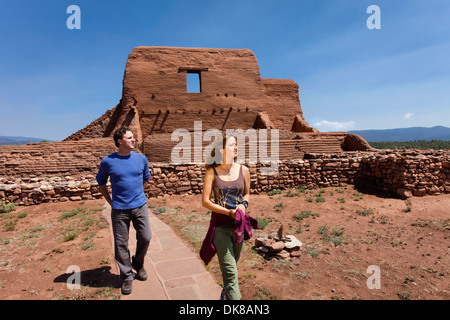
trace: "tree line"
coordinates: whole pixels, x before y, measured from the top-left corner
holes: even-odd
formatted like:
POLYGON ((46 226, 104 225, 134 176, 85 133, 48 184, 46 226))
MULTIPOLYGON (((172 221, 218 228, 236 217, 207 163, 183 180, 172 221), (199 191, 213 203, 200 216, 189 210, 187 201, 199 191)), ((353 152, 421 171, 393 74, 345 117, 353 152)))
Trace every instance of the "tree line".
POLYGON ((450 141, 440 140, 432 140, 428 141, 424 140, 413 140, 415 141, 397 142, 368 142, 373 148, 380 149, 417 149, 424 150, 428 149, 441 150, 450 149, 450 141))

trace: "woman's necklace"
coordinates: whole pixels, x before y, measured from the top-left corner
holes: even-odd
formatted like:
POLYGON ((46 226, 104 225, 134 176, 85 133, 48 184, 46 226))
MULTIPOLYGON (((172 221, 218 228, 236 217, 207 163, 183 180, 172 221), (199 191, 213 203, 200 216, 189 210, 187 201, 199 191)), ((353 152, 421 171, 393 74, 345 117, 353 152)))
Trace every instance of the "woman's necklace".
POLYGON ((226 174, 228 176, 232 175, 231 174, 232 164, 226 174))

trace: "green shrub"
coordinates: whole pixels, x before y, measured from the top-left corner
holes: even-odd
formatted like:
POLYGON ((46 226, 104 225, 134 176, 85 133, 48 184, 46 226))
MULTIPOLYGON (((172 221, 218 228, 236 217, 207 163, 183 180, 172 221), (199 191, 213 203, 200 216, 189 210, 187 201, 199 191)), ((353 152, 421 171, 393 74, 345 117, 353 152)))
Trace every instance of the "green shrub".
POLYGON ((275 190, 270 191, 266 194, 269 196, 272 196, 277 194, 281 194, 283 192, 280 190, 275 189, 275 190))
POLYGON ((284 206, 282 202, 280 203, 275 205, 274 208, 276 212, 280 213, 284 207, 284 206))
POLYGON ((77 236, 77 233, 73 231, 69 232, 68 231, 65 235, 64 233, 63 241, 66 242, 74 240, 77 236))
POLYGON ((373 214, 373 211, 370 209, 364 209, 362 210, 357 210, 356 213, 360 215, 365 216, 372 214, 373 214))
POLYGON ((72 217, 85 210, 87 209, 83 207, 64 212, 59 218, 59 221, 61 221, 72 217))
POLYGON ((325 202, 325 198, 323 197, 318 197, 315 199, 316 203, 325 202))
POLYGON ((0 201, 0 213, 7 213, 13 211, 16 207, 16 205, 15 204, 11 202, 12 203, 7 204, 2 201, 0 201))
POLYGON ((264 229, 271 221, 270 219, 266 219, 261 217, 256 217, 257 220, 260 226, 260 229, 264 229))
POLYGON ((302 211, 302 212, 298 214, 294 214, 293 217, 296 220, 301 221, 303 219, 307 218, 311 215, 311 211, 302 211))
POLYGON ((11 219, 7 221, 6 221, 4 225, 5 232, 6 231, 13 231, 15 228, 17 221, 18 220, 11 219))

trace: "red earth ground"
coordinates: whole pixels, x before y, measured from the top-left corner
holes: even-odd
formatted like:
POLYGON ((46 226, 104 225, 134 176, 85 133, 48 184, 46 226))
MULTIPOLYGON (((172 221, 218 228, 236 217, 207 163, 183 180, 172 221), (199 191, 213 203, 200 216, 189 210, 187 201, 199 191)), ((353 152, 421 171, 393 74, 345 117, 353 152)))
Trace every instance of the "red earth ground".
MULTIPOLYGON (((269 223, 261 230, 256 230, 252 239, 246 241, 238 266, 240 287, 243 299, 250 300, 327 300, 331 299, 396 300, 448 300, 450 296, 449 267, 450 195, 415 197, 408 201, 347 186, 317 190, 294 189, 251 196, 249 210, 251 215, 269 223), (303 244, 300 260, 267 260, 254 250, 254 239, 261 233, 275 233, 282 224, 285 234, 295 235, 303 244), (374 279, 376 275, 373 270, 379 270, 378 283, 374 279), (380 289, 373 288, 377 283, 380 289)), ((27 207, 18 207, 12 212, 0 214, 0 299, 44 299, 120 299, 120 292, 108 224, 100 210, 106 204, 102 199, 82 202, 49 203, 27 207), (70 278, 72 264, 79 267, 82 281, 80 290, 69 290, 66 283, 70 278)), ((189 248, 198 253, 209 222, 209 213, 201 206, 201 195, 176 195, 149 200, 150 212, 172 227, 189 248)), ((216 257, 207 267, 218 283, 222 283, 216 257)))

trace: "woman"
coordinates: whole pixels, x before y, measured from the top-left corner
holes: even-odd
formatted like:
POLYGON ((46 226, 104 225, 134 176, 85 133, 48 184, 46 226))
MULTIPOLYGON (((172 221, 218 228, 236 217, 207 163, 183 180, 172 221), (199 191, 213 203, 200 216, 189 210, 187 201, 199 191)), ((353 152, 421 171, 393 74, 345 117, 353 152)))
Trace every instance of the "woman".
POLYGON ((241 296, 238 283, 237 263, 239 259, 243 246, 244 241, 236 241, 235 224, 236 215, 239 208, 244 214, 248 206, 250 194, 250 175, 247 167, 239 164, 234 161, 237 156, 237 145, 235 137, 223 134, 222 139, 217 138, 215 143, 222 143, 219 147, 215 146, 212 150, 210 159, 208 159, 203 188, 202 203, 204 207, 212 211, 210 227, 202 247, 200 254, 207 265, 212 256, 205 258, 205 253, 208 249, 207 239, 209 234, 211 235, 213 247, 218 256, 223 279, 223 289, 221 298, 228 300, 239 300, 241 296), (214 195, 214 202, 210 200, 212 192, 214 195), (216 155, 217 150, 221 153, 216 155))

